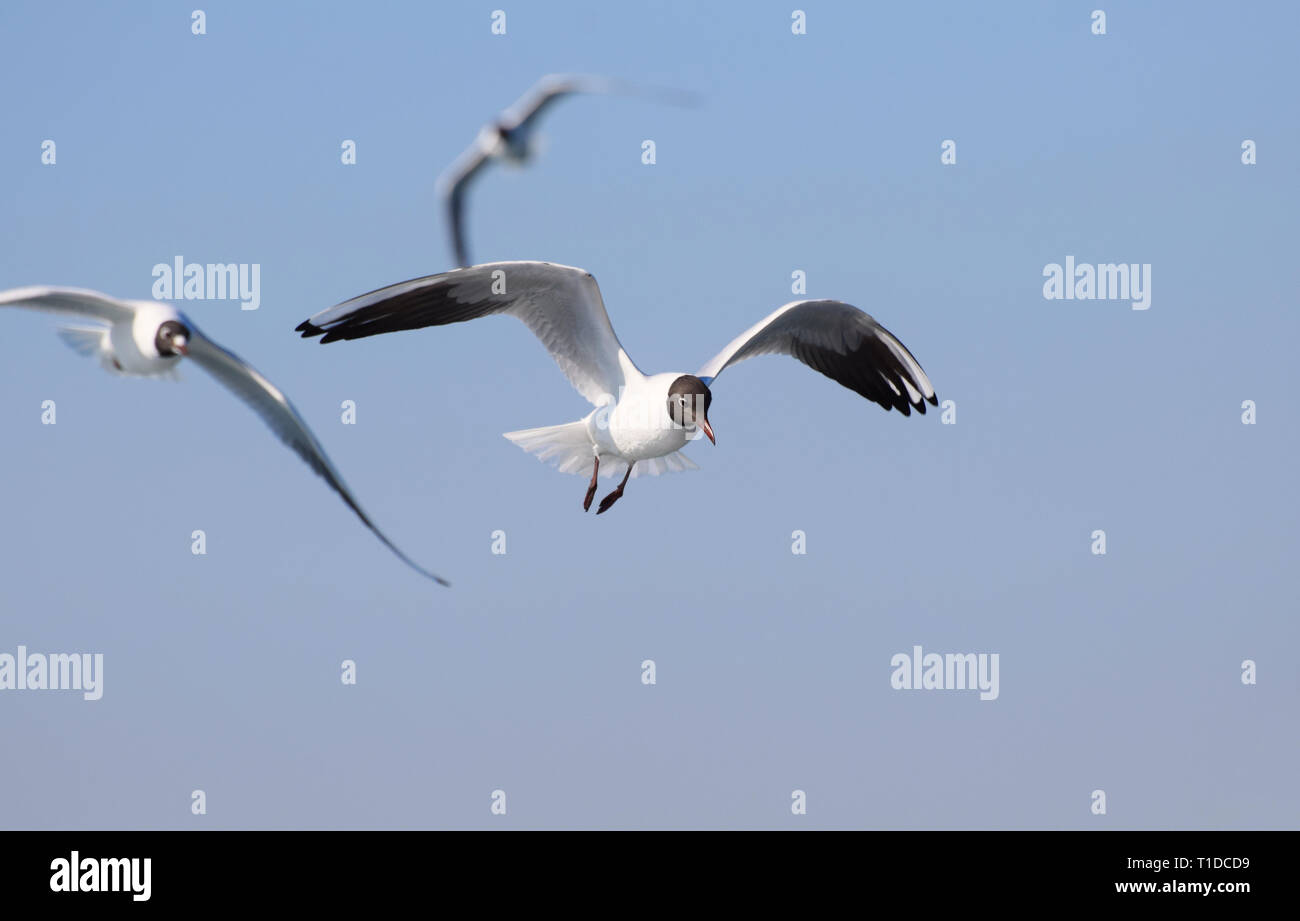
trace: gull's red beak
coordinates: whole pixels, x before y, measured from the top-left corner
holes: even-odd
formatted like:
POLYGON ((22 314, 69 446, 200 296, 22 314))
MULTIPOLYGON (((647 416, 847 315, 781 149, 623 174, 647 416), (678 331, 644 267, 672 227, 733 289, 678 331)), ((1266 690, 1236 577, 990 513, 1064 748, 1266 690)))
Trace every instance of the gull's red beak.
POLYGON ((704 432, 711 442, 716 446, 716 439, 711 426, 707 418, 703 418, 699 423, 704 432))

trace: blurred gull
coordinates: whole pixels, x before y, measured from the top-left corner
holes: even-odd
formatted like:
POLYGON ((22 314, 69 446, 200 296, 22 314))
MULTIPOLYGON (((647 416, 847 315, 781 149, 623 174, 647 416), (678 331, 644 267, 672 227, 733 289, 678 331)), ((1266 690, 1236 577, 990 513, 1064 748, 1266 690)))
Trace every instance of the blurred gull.
POLYGON ((690 106, 698 100, 693 94, 673 90, 640 88, 604 77, 554 74, 544 77, 494 121, 484 126, 473 143, 438 178, 438 190, 446 205, 456 264, 462 267, 470 265, 465 235, 464 201, 468 186, 492 160, 499 160, 521 167, 537 153, 535 130, 541 114, 559 100, 574 94, 612 94, 649 96, 668 103, 690 106))
POLYGON ((96 358, 105 369, 115 374, 151 377, 174 377, 182 357, 195 362, 252 409, 274 433, 334 489, 359 518, 400 559, 421 574, 445 586, 449 583, 414 563, 371 522, 335 470, 314 435, 285 396, 261 374, 234 354, 204 336, 190 319, 169 304, 151 300, 123 301, 86 289, 52 287, 26 287, 0 292, 0 306, 21 306, 97 322, 92 326, 67 326, 60 329, 60 335, 77 353, 96 358))

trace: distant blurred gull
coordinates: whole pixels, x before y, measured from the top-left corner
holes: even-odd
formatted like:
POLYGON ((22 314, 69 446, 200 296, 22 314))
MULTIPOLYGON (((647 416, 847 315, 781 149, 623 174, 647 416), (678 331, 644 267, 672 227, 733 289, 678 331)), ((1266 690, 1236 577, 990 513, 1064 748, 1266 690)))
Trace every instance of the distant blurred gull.
POLYGON ((713 397, 709 386, 726 367, 754 356, 772 353, 789 355, 885 408, 909 415, 912 407, 924 414, 926 402, 937 405, 934 388, 920 365, 900 341, 861 310, 837 300, 805 300, 788 303, 737 337, 694 375, 678 372, 644 375, 630 359, 614 333, 594 277, 584 270, 550 263, 519 261, 490 263, 398 283, 355 298, 316 314, 296 328, 305 338, 321 336, 323 343, 465 321, 495 314, 515 315, 535 333, 576 389, 598 409, 576 422, 506 433, 505 437, 568 473, 591 475, 583 506, 589 509, 603 460, 607 476, 626 466, 621 484, 600 502, 599 515, 621 497, 634 469, 652 474, 698 468, 680 450, 699 430, 716 444, 708 412, 713 397))
MULTIPOLYGON (((0 292, 0 306, 26 307, 96 321, 95 326, 68 326, 60 329, 60 335, 77 353, 97 358, 105 369, 117 374, 149 377, 174 376, 183 356, 195 362, 252 409, 272 431, 336 491, 357 516, 401 560, 425 576, 447 586, 448 582, 417 565, 392 543, 367 517, 332 465, 315 437, 283 393, 243 360, 204 336, 190 319, 169 304, 152 300, 126 301, 85 289, 50 287, 26 287, 0 292)), ((175 427, 169 422, 165 430, 174 435, 175 427)))
POLYGON ((594 94, 646 95, 666 102, 688 105, 698 101, 693 94, 672 90, 640 88, 604 77, 576 75, 547 75, 493 121, 482 128, 473 144, 452 163, 438 179, 438 190, 446 205, 456 264, 462 267, 470 265, 465 236, 464 201, 468 186, 491 160, 500 160, 516 165, 524 165, 534 154, 534 133, 540 115, 555 102, 567 96, 580 93, 594 94))

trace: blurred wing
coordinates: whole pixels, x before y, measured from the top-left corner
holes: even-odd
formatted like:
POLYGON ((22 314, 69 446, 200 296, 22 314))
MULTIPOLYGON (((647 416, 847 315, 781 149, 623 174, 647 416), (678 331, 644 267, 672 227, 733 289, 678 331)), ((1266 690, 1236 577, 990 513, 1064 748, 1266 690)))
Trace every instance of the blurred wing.
POLYGON ((735 339, 697 373, 708 383, 730 365, 758 355, 776 353, 790 356, 881 406, 909 415, 912 407, 924 414, 926 401, 937 406, 934 389, 923 369, 902 343, 867 314, 846 303, 831 300, 795 301, 782 307, 735 339))
POLYGON ((617 395, 625 383, 624 362, 634 368, 612 329, 595 279, 583 269, 541 262, 517 261, 483 264, 399 283, 365 294, 318 313, 295 328, 306 338, 322 336, 322 343, 363 338, 384 333, 462 322, 495 314, 506 314, 519 318, 538 337, 574 387, 597 407, 617 395))
POLYGON ((661 87, 646 87, 597 75, 565 74, 554 74, 544 77, 511 106, 501 114, 500 123, 508 129, 530 131, 535 120, 555 103, 567 96, 580 93, 589 94, 612 94, 645 98, 672 105, 693 106, 700 104, 701 97, 696 93, 661 87))
POLYGON ((475 144, 462 153, 439 178, 438 185, 445 203, 456 262, 458 266, 468 266, 469 260, 465 240, 464 219, 463 215, 465 195, 472 180, 489 162, 490 156, 481 143, 476 140, 475 144))
POLYGON ((552 74, 542 78, 519 99, 500 115, 500 124, 510 130, 529 130, 532 122, 555 103, 566 96, 582 92, 609 92, 607 84, 599 78, 552 74))
POLYGON ((285 396, 255 369, 238 357, 205 337, 191 325, 189 356, 252 409, 282 442, 287 445, 335 490, 366 526, 401 560, 423 575, 443 585, 450 583, 419 566, 394 545, 371 521, 352 495, 308 427, 285 396))
POLYGON ((111 353, 110 328, 105 326, 84 327, 80 326, 65 326, 58 328, 57 335, 70 347, 81 356, 101 358, 111 353))
POLYGON ((55 313, 96 319, 110 324, 121 322, 131 323, 136 310, 130 304, 88 289, 39 286, 32 286, 0 292, 0 306, 21 306, 55 313))
MULTIPOLYGON (((95 326, 61 326, 57 332, 60 338, 71 348, 80 355, 95 358, 104 370, 114 375, 127 376, 126 372, 116 362, 111 343, 111 327, 96 324, 95 326)), ((165 370, 149 375, 153 377, 179 379, 174 366, 165 370)))

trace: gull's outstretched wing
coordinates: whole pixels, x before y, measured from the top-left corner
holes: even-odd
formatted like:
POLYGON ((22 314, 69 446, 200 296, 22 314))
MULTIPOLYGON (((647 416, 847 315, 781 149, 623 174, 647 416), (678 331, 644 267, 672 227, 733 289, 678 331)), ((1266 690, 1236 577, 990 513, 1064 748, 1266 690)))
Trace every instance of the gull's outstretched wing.
POLYGON ((499 123, 508 130, 530 130, 534 122, 542 113, 564 97, 578 93, 608 93, 616 91, 613 82, 600 77, 579 75, 552 74, 543 77, 513 104, 501 113, 499 123))
POLYGON ((728 366, 757 355, 777 353, 789 355, 888 410, 893 408, 909 416, 912 406, 924 414, 926 402, 937 405, 934 389, 923 369, 902 343, 869 315, 848 304, 832 300, 805 300, 786 304, 732 341, 697 373, 708 384, 728 366))
POLYGON ((401 560, 423 575, 443 585, 450 585, 446 580, 424 569, 409 558, 375 526, 354 498, 311 431, 284 394, 257 371, 237 356, 204 336, 190 323, 189 358, 202 367, 252 409, 282 442, 288 446, 334 489, 365 525, 401 560))
POLYGON ((617 397, 625 381, 625 367, 634 368, 614 333, 593 275, 581 269, 543 262, 515 261, 489 263, 398 283, 352 299, 314 315, 296 328, 306 338, 322 336, 322 343, 363 338, 384 333, 462 322, 495 314, 507 314, 522 320, 537 336, 575 388, 595 406, 617 397))
POLYGON ((0 306, 21 306, 56 313, 90 318, 111 324, 122 322, 130 323, 135 316, 135 308, 130 304, 92 290, 66 287, 32 286, 0 291, 0 306))
POLYGON ((466 193, 473 179, 490 161, 490 152, 481 141, 477 140, 438 178, 438 186, 446 207, 456 264, 463 267, 470 264, 465 237, 464 205, 466 193))
POLYGON ((542 78, 519 99, 500 115, 500 124, 509 130, 530 131, 536 119, 559 100, 573 94, 593 94, 641 97, 672 105, 693 106, 699 103, 700 97, 692 92, 660 87, 649 87, 598 75, 584 74, 551 74, 542 78))

